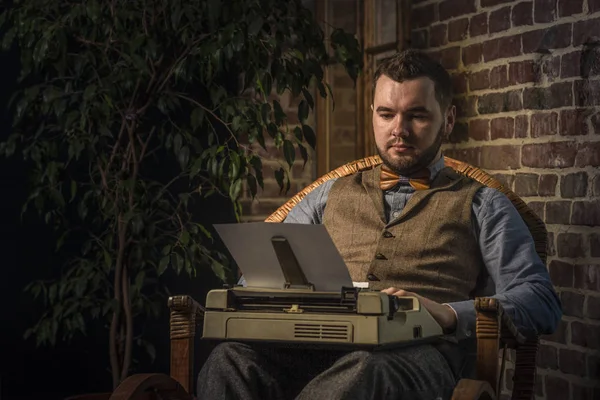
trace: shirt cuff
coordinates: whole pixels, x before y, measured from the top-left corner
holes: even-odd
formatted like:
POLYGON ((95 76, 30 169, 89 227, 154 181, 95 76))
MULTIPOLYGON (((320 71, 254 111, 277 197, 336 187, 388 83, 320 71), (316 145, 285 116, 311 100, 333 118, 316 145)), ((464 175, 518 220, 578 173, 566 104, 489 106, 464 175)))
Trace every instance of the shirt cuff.
POLYGON ((474 300, 469 300, 465 301, 448 303, 443 304, 450 307, 454 312, 456 316, 457 322, 455 331, 453 335, 458 341, 471 338, 475 329, 476 323, 476 314, 474 306, 474 300))

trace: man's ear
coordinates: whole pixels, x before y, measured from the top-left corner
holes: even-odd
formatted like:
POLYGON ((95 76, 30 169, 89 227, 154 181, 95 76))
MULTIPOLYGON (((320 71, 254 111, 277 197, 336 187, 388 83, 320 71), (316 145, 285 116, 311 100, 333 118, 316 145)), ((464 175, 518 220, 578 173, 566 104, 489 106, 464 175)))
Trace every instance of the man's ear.
POLYGON ((447 139, 450 135, 452 131, 456 121, 456 108, 454 105, 450 105, 447 110, 444 117, 444 130, 445 138, 447 139))
POLYGON ((374 107, 372 103, 370 106, 370 108, 373 112, 374 111, 374 107))

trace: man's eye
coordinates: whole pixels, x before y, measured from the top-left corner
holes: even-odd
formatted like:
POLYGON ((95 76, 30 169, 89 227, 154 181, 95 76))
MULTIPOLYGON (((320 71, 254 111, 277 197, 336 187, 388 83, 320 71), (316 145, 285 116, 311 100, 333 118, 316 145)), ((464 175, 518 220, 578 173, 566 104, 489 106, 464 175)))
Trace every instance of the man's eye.
POLYGON ((415 119, 422 120, 427 119, 427 115, 423 114, 415 114, 411 116, 411 119, 415 119))
POLYGON ((393 118, 393 115, 391 114, 380 114, 381 118, 388 120, 393 118))

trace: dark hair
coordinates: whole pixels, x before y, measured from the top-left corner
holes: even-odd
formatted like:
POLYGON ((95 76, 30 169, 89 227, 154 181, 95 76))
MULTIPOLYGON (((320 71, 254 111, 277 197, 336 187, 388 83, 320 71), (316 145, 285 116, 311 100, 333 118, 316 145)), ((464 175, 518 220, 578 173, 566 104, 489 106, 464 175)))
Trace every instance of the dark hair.
POLYGON ((401 82, 422 77, 428 77, 435 83, 435 96, 443 111, 449 107, 451 103, 453 94, 452 87, 452 82, 449 74, 443 67, 424 52, 412 49, 410 49, 395 54, 381 61, 375 72, 373 82, 373 95, 374 97, 377 81, 383 74, 395 81, 401 82))

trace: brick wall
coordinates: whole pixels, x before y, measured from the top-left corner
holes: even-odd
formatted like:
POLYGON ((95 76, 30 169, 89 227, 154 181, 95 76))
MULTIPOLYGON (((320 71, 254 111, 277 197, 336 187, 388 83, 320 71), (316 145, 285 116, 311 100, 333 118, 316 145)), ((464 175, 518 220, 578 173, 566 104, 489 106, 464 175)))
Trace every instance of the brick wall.
MULTIPOLYGON (((599 0, 546 0, 524 1, 490 0, 414 0, 412 46, 430 50, 452 72, 458 94, 456 101, 460 118, 450 143, 446 145, 446 154, 482 167, 495 175, 510 188, 523 197, 547 224, 550 244, 549 271, 563 301, 564 317, 556 334, 542 339, 539 353, 537 397, 548 399, 600 399, 600 152, 600 4, 599 0)), ((513 370, 509 362, 505 382, 510 388, 513 370)))

